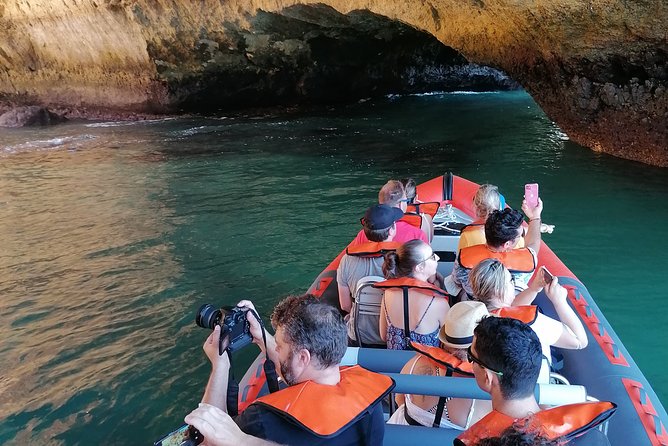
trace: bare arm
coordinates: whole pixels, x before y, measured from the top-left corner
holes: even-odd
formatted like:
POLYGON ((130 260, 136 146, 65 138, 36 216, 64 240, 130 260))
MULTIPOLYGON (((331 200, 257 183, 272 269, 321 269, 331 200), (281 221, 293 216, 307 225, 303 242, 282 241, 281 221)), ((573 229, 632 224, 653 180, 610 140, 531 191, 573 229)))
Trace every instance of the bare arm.
MULTIPOLYGON (((336 279, 338 287, 339 302, 341 310, 346 313, 350 313, 352 306, 352 291, 349 286, 349 285, 352 280, 345 280, 350 278, 348 263, 349 263, 349 259, 348 255, 343 255, 336 272, 336 279)), ((353 282, 352 286, 357 286, 353 282)))
POLYGON ((381 308, 379 318, 379 332, 380 336, 383 341, 387 341, 387 317, 385 309, 386 305, 385 304, 385 296, 384 294, 381 304, 381 308))
POLYGON ((341 309, 342 310, 347 313, 350 313, 352 306, 352 298, 350 290, 346 285, 339 282, 338 286, 339 302, 341 309))
POLYGON ((541 224, 541 215, 543 208, 542 200, 538 197, 538 205, 534 208, 530 208, 524 199, 522 205, 522 209, 529 220, 528 229, 525 238, 525 246, 534 250, 535 253, 538 254, 541 242, 541 234, 540 230, 541 224))
POLYGON ((236 424, 232 418, 225 412, 214 406, 206 404, 200 404, 198 408, 193 411, 185 417, 185 422, 193 426, 200 431, 206 440, 206 444, 210 446, 236 446, 240 445, 255 446, 278 445, 275 443, 245 434, 236 424))
POLYGON ((428 243, 431 244, 434 234, 434 228, 433 221, 431 216, 427 214, 422 214, 422 224, 421 228, 423 232, 424 232, 428 239, 428 243))
POLYGON ((542 268, 536 270, 536 272, 526 289, 518 293, 513 301, 512 306, 518 306, 531 305, 535 299, 537 295, 546 285, 542 271, 542 268))
POLYGON ((567 290, 558 284, 558 280, 555 276, 552 282, 547 288, 546 291, 547 296, 553 304, 561 322, 571 330, 564 329, 561 335, 554 345, 558 347, 570 349, 580 349, 585 348, 588 344, 588 340, 586 332, 582 323, 575 312, 568 303, 567 298, 567 290))
POLYGON ((204 344, 203 348, 212 365, 212 370, 205 391, 202 402, 216 407, 227 413, 226 401, 228 381, 230 365, 228 356, 224 351, 223 355, 219 355, 219 339, 221 327, 217 325, 207 339, 204 344))

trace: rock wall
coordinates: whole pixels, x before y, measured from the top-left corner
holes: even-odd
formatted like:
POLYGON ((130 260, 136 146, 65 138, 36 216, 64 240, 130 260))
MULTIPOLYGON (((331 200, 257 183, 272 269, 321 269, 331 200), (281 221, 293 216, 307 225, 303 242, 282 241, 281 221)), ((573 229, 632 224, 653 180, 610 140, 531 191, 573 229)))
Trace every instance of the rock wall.
MULTIPOLYGON (((406 86, 412 70, 415 79, 424 80, 431 73, 440 73, 437 81, 447 85, 447 67, 466 67, 455 55, 426 42, 424 53, 411 56, 407 43, 420 35, 400 24, 383 23, 383 16, 426 32, 463 55, 471 62, 501 69, 527 89, 544 111, 576 141, 597 150, 652 164, 668 166, 668 4, 663 0, 419 0, 389 2, 384 0, 330 0, 318 3, 277 0, 202 0, 195 2, 180 0, 6 0, 0 4, 0 100, 4 103, 35 103, 69 107, 85 115, 108 112, 162 113, 181 108, 211 108, 245 104, 271 91, 276 100, 294 100, 306 92, 319 90, 323 79, 338 80, 337 92, 354 95, 366 76, 384 89, 392 89, 392 83, 382 84, 389 74, 406 86), (375 72, 354 62, 371 58, 373 45, 378 45, 379 60, 394 60, 375 72), (333 64, 333 51, 352 62, 333 64), (286 78, 299 88, 283 89, 286 78), (290 7, 297 4, 314 4, 313 8, 290 7), (258 95, 258 79, 265 83, 258 95), (376 34, 364 33, 376 25, 376 34), (202 98, 217 98, 208 103, 202 98)), ((330 91, 321 100, 332 100, 330 91)))

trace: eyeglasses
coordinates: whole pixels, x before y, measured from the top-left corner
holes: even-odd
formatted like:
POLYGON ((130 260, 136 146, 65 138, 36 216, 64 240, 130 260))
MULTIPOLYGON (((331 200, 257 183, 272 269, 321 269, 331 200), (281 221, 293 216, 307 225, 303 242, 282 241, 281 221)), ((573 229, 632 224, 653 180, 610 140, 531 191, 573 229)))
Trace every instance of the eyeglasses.
POLYGON ((467 353, 468 361, 472 363, 476 363, 480 366, 498 375, 499 376, 503 376, 503 373, 495 370, 486 365, 475 356, 472 352, 471 346, 470 345, 467 349, 467 353))
POLYGON ((400 203, 402 202, 409 203, 413 200, 412 199, 404 198, 406 199, 401 199, 397 201, 400 203))
POLYGON ((434 252, 432 252, 432 254, 428 257, 418 263, 423 263, 429 260, 433 260, 437 261, 441 258, 434 252))

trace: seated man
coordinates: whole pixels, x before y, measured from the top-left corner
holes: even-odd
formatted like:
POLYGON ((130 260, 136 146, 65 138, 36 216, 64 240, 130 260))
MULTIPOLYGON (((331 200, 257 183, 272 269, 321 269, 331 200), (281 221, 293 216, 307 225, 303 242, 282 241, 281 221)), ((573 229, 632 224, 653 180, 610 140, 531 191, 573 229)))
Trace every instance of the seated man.
MULTIPOLYGON (((541 242, 540 223, 543 206, 540 199, 536 208, 529 208, 525 201, 522 206, 525 213, 529 218, 529 225, 525 240, 526 248, 514 248, 518 241, 524 234, 522 225, 523 217, 519 211, 508 208, 501 211, 496 210, 490 214, 485 223, 485 230, 486 244, 466 247, 460 251, 454 265, 453 271, 450 277, 452 283, 460 287, 471 297, 472 293, 469 278, 469 271, 481 261, 490 258, 496 258, 511 272, 517 294, 527 288, 528 282, 534 271, 541 242)), ((456 290, 449 288, 448 292, 457 294, 456 290)))
MULTIPOLYGON (((404 187, 400 181, 394 180, 389 180, 381 189, 378 196, 379 204, 385 205, 397 208, 401 210, 403 214, 406 210, 408 201, 404 187)), ((423 240, 425 243, 429 243, 427 236, 421 229, 403 221, 398 221, 394 241, 401 243, 415 239, 423 240)), ((369 241, 362 229, 351 244, 357 244, 369 241)))
MULTIPOLYGON (((234 420, 245 434, 283 444, 300 445, 383 445, 384 425, 382 408, 379 402, 395 386, 390 378, 366 370, 358 366, 338 368, 347 347, 345 325, 338 310, 310 295, 287 297, 275 307, 271 320, 276 332, 275 338, 266 332, 266 356, 279 367, 282 378, 289 387, 259 398, 234 420)), ((202 402, 227 411, 226 399, 230 362, 227 354, 219 355, 218 344, 221 327, 217 326, 202 347, 212 364, 212 371, 202 402)), ((249 311, 247 316, 253 341, 264 350, 263 329, 249 311)), ((253 310, 251 301, 241 301, 237 306, 253 310)))
POLYGON ((365 237, 371 242, 352 244, 346 250, 346 254, 342 257, 337 270, 337 280, 340 306, 343 311, 350 314, 347 320, 348 332, 351 347, 358 345, 355 330, 355 324, 358 324, 361 341, 369 345, 386 345, 380 336, 378 328, 378 318, 365 318, 359 321, 355 321, 352 295, 355 291, 359 280, 367 276, 376 276, 383 277, 382 267, 384 260, 383 255, 389 251, 396 250, 400 244, 393 241, 397 230, 398 220, 403 217, 403 212, 398 208, 385 205, 374 205, 367 210, 362 220, 365 237))
MULTIPOLYGON (((527 325, 515 319, 494 317, 487 317, 482 319, 475 329, 473 342, 468 351, 469 361, 473 362, 473 370, 478 386, 491 395, 493 410, 457 438, 454 442, 455 446, 475 446, 480 439, 497 436, 505 429, 518 422, 529 425, 548 438, 570 441, 575 435, 581 435, 602 423, 614 413, 616 406, 608 402, 590 402, 574 404, 541 410, 533 394, 541 366, 542 354, 540 341, 534 331, 527 325)), ((597 436, 599 431, 594 431, 592 435, 597 436)))

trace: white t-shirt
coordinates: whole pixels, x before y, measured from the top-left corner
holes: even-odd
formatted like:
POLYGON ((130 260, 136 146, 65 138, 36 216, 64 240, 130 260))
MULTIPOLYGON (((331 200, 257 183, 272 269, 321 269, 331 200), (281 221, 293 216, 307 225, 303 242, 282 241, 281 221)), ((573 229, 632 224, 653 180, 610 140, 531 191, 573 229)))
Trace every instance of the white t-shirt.
POLYGON ((568 329, 564 324, 543 314, 538 313, 535 321, 531 326, 531 327, 537 335, 541 343, 542 352, 547 360, 546 362, 544 359, 538 381, 540 383, 549 383, 549 365, 551 364, 551 360, 550 346, 554 344, 561 336, 564 329, 568 329))

